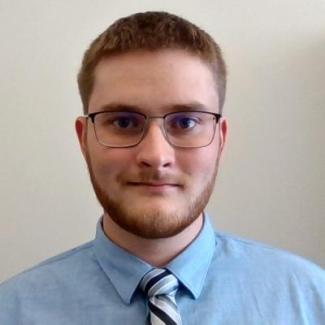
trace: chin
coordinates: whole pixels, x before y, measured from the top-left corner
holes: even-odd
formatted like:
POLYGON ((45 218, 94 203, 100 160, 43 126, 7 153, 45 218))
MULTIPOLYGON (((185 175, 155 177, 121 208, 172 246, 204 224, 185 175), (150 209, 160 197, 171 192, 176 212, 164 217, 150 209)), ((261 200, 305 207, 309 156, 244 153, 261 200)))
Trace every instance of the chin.
POLYGON ((144 207, 138 207, 140 206, 133 207, 129 206, 126 210, 120 207, 120 209, 112 209, 112 207, 107 211, 112 220, 123 229, 139 237, 151 239, 166 238, 174 236, 181 232, 191 224, 195 220, 197 216, 193 216, 183 209, 175 208, 169 208, 164 205, 152 205, 144 207))

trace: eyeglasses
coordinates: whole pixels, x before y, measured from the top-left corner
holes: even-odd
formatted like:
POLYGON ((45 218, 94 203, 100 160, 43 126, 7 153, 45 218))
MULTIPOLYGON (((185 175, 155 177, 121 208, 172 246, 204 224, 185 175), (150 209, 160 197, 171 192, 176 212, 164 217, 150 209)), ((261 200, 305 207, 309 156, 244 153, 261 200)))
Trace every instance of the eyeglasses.
POLYGON ((91 113, 87 115, 94 125, 95 134, 98 142, 105 146, 113 148, 123 148, 135 146, 141 142, 146 133, 150 119, 163 119, 163 135, 170 145, 181 148, 195 148, 207 146, 212 142, 215 134, 216 125, 221 117, 221 114, 202 111, 182 111, 169 113, 163 116, 147 116, 139 112, 117 111, 101 111, 99 112, 91 113))

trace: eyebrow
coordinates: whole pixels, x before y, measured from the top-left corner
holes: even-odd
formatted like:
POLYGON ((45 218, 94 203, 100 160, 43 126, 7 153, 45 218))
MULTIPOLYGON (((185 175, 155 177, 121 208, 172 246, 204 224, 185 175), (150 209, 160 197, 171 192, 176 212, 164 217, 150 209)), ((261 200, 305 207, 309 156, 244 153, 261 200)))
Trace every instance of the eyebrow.
MULTIPOLYGON (((210 111, 204 104, 197 102, 192 102, 190 103, 167 105, 162 108, 168 112, 190 111, 210 111)), ((139 106, 120 103, 110 103, 112 104, 107 104, 100 107, 97 111, 119 111, 138 112, 143 113, 145 110, 139 106)))

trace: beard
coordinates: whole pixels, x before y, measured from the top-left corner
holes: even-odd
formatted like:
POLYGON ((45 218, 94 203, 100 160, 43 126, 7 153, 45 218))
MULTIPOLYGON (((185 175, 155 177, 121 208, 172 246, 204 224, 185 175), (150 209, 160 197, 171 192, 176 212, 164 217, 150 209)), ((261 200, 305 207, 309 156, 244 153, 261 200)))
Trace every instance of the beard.
MULTIPOLYGON (((118 199, 113 198, 110 194, 100 183, 96 177, 89 155, 86 152, 86 160, 91 180, 97 199, 109 217, 121 228, 137 236, 148 239, 155 239, 172 237, 180 233, 192 224, 202 213, 208 202, 213 190, 218 170, 219 159, 218 159, 211 176, 206 182, 200 192, 194 194, 186 200, 186 205, 181 209, 174 206, 167 206, 163 201, 163 206, 159 205, 154 207, 145 205, 151 198, 144 198, 142 202, 133 202, 128 199, 127 195, 118 199)), ((160 173, 156 172, 148 172, 140 176, 142 181, 158 180, 161 178, 160 173)), ((177 190, 184 190, 183 187, 177 190)))

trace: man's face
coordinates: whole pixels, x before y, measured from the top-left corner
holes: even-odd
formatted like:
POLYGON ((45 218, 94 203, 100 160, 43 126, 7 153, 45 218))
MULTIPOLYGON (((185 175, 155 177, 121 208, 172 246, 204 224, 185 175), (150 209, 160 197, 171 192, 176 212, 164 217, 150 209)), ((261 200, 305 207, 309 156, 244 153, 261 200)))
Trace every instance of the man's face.
MULTIPOLYGON (((109 148, 98 143, 94 131, 94 126, 90 120, 80 117, 75 123, 82 150, 87 162, 95 192, 105 212, 105 217, 109 217, 122 228, 136 235, 146 238, 165 238, 178 234, 191 224, 202 212, 207 203, 212 191, 227 128, 226 121, 222 119, 216 129, 215 137, 208 147, 185 149, 172 147, 166 140, 162 132, 162 119, 151 119, 144 139, 137 146, 126 148, 109 148)), ((113 105, 136 107, 138 111, 149 116, 161 116, 167 113, 177 111, 177 107, 187 107, 200 106, 201 110, 218 113, 218 97, 215 84, 215 80, 209 67, 197 57, 180 50, 164 50, 155 52, 140 51, 119 55, 101 60, 95 70, 95 81, 89 104, 89 113, 106 110, 113 105)))

